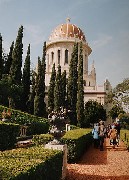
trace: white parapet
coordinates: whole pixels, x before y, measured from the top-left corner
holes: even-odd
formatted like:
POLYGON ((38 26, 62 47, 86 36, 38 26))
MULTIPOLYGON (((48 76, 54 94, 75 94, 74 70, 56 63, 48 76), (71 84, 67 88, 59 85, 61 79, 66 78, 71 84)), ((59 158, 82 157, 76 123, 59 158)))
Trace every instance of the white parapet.
POLYGON ((67 171, 67 144, 62 145, 58 144, 57 145, 49 143, 45 145, 45 148, 48 149, 60 150, 63 151, 63 159, 62 174, 62 180, 65 180, 67 171))

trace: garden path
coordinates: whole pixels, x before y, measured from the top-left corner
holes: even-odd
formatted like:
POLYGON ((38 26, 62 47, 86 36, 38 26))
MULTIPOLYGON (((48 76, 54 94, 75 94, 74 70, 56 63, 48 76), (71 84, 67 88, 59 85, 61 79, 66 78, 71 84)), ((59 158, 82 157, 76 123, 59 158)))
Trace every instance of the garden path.
POLYGON ((105 140, 104 147, 104 151, 100 151, 99 149, 94 149, 92 145, 86 152, 79 162, 76 164, 68 164, 68 170, 66 180, 129 180, 129 153, 126 148, 126 147, 123 142, 121 140, 119 146, 114 149, 110 146, 108 137, 105 140))

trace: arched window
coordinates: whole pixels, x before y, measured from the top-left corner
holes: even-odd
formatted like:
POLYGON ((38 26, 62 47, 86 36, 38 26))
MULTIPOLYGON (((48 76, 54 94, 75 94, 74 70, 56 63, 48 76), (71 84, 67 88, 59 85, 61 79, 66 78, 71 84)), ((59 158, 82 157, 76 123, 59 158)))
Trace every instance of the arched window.
POLYGON ((84 82, 84 86, 86 86, 86 81, 84 79, 83 84, 84 82))
POLYGON ((89 87, 90 85, 90 80, 89 82, 89 87))
POLYGON ((68 63, 68 50, 66 48, 65 53, 65 63, 69 64, 68 63))
POLYGON ((54 58, 54 52, 51 52, 51 58, 53 64, 54 58))
POLYGON ((58 50, 58 63, 60 66, 60 50, 58 50))

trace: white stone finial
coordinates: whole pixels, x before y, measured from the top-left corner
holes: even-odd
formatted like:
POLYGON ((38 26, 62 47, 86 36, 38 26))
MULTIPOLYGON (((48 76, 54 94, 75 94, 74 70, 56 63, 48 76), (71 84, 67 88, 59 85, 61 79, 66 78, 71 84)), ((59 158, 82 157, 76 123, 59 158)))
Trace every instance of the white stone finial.
POLYGON ((70 19, 69 16, 66 20, 66 23, 70 23, 70 19))

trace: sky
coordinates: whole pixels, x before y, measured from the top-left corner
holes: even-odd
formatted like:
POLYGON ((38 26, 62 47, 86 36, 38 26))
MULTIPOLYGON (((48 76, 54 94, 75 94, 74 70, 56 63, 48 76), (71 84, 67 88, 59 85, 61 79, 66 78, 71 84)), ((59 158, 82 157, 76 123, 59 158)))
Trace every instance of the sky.
POLYGON ((24 28, 23 37, 23 64, 26 55, 28 44, 32 45, 31 46, 31 65, 33 69, 36 65, 38 60, 38 56, 42 57, 42 50, 44 42, 47 41, 52 31, 60 24, 66 23, 66 18, 70 18, 70 22, 81 28, 85 35, 88 43, 92 49, 92 53, 89 57, 89 72, 91 69, 91 65, 94 61, 97 77, 97 85, 102 85, 107 78, 109 80, 113 88, 118 84, 122 82, 125 78, 129 78, 129 0, 0 0, 0 32, 2 36, 3 40, 3 47, 6 53, 8 53, 12 42, 16 40, 18 29, 22 24, 24 28))

